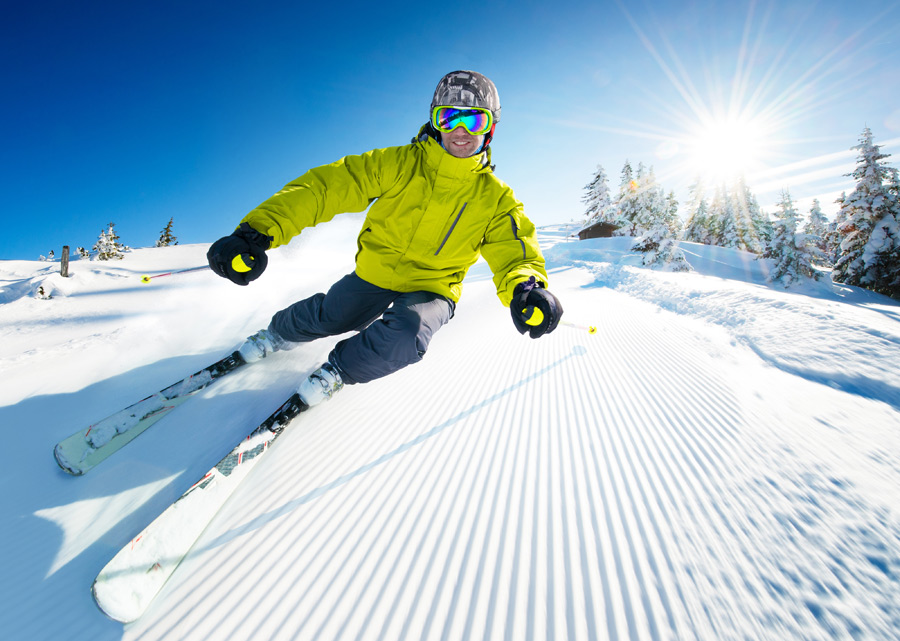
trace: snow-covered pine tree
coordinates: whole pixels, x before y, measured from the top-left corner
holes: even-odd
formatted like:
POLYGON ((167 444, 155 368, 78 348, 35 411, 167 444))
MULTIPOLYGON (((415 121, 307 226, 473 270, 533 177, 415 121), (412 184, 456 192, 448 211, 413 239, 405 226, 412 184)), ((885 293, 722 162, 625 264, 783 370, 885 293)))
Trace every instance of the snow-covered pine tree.
POLYGON ((881 224, 876 227, 876 232, 873 237, 881 231, 884 235, 884 245, 891 243, 892 249, 878 253, 875 264, 876 280, 878 284, 874 290, 900 300, 900 229, 900 177, 900 173, 895 168, 891 168, 891 179, 888 189, 891 215, 883 220, 881 224))
POLYGON ((687 218, 681 238, 686 241, 704 244, 710 244, 709 223, 709 206, 705 198, 702 182, 698 178, 690 188, 690 195, 687 218))
POLYGON ((643 254, 642 265, 660 267, 665 271, 692 271, 692 267, 686 260, 684 255, 672 233, 671 229, 665 219, 660 219, 632 245, 632 250, 643 254))
POLYGON ((705 244, 711 244, 711 238, 709 232, 709 206, 704 197, 699 202, 696 208, 686 222, 683 235, 683 240, 690 242, 695 242, 705 244))
POLYGON ((709 244, 718 246, 722 246, 725 238, 726 218, 726 204, 728 200, 727 194, 724 185, 720 184, 717 188, 708 210, 707 217, 707 229, 709 244))
POLYGON ((731 203, 731 212, 734 217, 734 234, 731 247, 761 255, 764 250, 764 239, 767 220, 759 205, 757 200, 747 185, 744 179, 740 178, 732 188, 729 199, 731 203))
POLYGON ((89 259, 90 257, 90 252, 80 245, 79 247, 77 247, 76 251, 78 255, 81 259, 89 259))
POLYGON ((616 209, 616 219, 615 224, 619 226, 614 235, 621 236, 634 236, 632 222, 636 215, 637 207, 638 190, 639 186, 629 161, 626 160, 620 175, 620 183, 615 205, 616 209))
POLYGON ((658 185, 652 167, 648 171, 640 163, 635 179, 638 184, 637 208, 631 225, 635 235, 640 235, 632 246, 632 250, 643 254, 642 263, 647 266, 658 266, 667 271, 690 271, 691 269, 675 239, 680 232, 681 223, 677 213, 678 204, 673 192, 666 196, 663 189, 658 185))
POLYGON ((736 201, 729 192, 724 192, 724 196, 722 200, 722 207, 719 220, 720 226, 717 234, 718 238, 717 245, 728 248, 737 249, 745 249, 742 243, 742 231, 738 224, 738 215, 735 207, 736 201))
POLYGON ((870 289, 895 298, 900 299, 900 178, 895 168, 889 168, 891 176, 887 186, 888 213, 876 224, 867 246, 867 253, 872 256, 870 272, 875 283, 870 289))
POLYGON ((582 228, 601 222, 614 223, 616 216, 616 210, 611 199, 607 176, 602 166, 598 165, 596 172, 591 182, 585 186, 585 194, 581 201, 586 205, 584 222, 582 228))
POLYGON ((844 199, 841 209, 844 219, 837 229, 842 234, 841 253, 834 267, 833 276, 835 281, 866 288, 896 297, 900 295, 895 284, 897 280, 900 231, 898 227, 898 212, 897 197, 890 189, 896 171, 882 161, 890 155, 881 153, 880 146, 874 144, 871 130, 866 126, 858 145, 851 148, 859 151, 856 170, 850 175, 856 179, 856 188, 844 199))
POLYGON ((900 241, 900 234, 896 223, 892 225, 879 225, 873 233, 869 243, 880 247, 889 246, 893 249, 876 252, 870 260, 870 272, 874 281, 873 290, 877 292, 891 297, 900 300, 900 241))
POLYGON ((774 230, 773 239, 764 257, 774 260, 773 270, 768 277, 769 282, 780 282, 786 289, 803 278, 819 278, 819 273, 811 266, 817 251, 806 234, 798 233, 799 216, 788 190, 784 190, 773 225, 774 230))
POLYGON ((639 237, 646 233, 659 222, 667 219, 667 201, 663 190, 657 183, 652 167, 648 169, 644 167, 643 163, 639 163, 637 171, 627 187, 628 195, 625 201, 625 208, 619 203, 619 221, 623 222, 616 235, 621 235, 639 237))
POLYGON ((828 220, 822 211, 819 200, 814 198, 811 205, 807 221, 802 231, 811 239, 818 249, 819 261, 824 265, 830 265, 829 255, 826 237, 828 232, 828 220))
POLYGON ((759 254, 764 253, 771 243, 774 232, 772 222, 769 217, 768 213, 760 208, 758 211, 759 215, 754 220, 754 232, 759 244, 759 254))
POLYGON ((156 247, 164 247, 178 244, 176 236, 174 236, 172 232, 173 222, 173 218, 170 218, 170 220, 164 229, 160 233, 159 238, 156 243, 156 247))
MULTIPOLYGON (((661 185, 657 181, 653 167, 651 166, 640 180, 641 205, 640 214, 637 221, 639 230, 643 234, 649 231, 661 222, 668 227, 669 210, 670 204, 661 185)), ((677 216, 677 203, 676 205, 676 218, 677 216)))
POLYGON ((116 233, 114 227, 114 223, 110 222, 106 230, 102 230, 97 242, 93 248, 97 253, 97 259, 102 260, 123 259, 123 253, 127 248, 119 242, 119 237, 116 233))
POLYGON ((670 191, 666 199, 665 223, 669 229, 670 237, 677 238, 680 236, 682 229, 682 222, 678 214, 679 205, 674 191, 670 191))
POLYGON ((656 207, 654 195, 656 188, 655 182, 651 177, 652 169, 647 169, 642 162, 639 162, 635 173, 635 180, 637 186, 634 215, 631 220, 633 232, 632 236, 640 236, 650 229, 654 222, 662 217, 662 210, 656 207))
POLYGON ((842 192, 840 196, 835 201, 839 208, 835 220, 828 224, 825 236, 826 240, 826 257, 832 265, 836 264, 841 252, 840 247, 843 237, 840 228, 846 219, 846 213, 842 207, 846 199, 846 193, 842 192))

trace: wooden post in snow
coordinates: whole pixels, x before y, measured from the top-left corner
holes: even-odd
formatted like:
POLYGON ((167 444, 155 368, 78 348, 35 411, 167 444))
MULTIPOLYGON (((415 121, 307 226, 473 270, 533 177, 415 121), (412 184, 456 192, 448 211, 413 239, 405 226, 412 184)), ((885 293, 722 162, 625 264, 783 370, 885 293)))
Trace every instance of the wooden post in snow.
POLYGON ((62 277, 68 277, 69 275, 68 271, 69 263, 69 245, 64 245, 62 251, 61 266, 60 273, 62 277))

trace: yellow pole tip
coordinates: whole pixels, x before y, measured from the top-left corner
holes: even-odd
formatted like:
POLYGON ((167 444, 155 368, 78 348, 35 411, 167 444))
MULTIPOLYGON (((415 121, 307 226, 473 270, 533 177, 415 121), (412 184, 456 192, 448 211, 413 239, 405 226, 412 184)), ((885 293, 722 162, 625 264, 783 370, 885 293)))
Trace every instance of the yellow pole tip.
POLYGON ((588 331, 589 331, 590 334, 594 334, 598 331, 597 330, 595 326, 590 326, 588 331))
POLYGON ((144 283, 150 283, 151 281, 151 277, 148 275, 144 275, 143 277, 142 275, 141 282, 144 283))

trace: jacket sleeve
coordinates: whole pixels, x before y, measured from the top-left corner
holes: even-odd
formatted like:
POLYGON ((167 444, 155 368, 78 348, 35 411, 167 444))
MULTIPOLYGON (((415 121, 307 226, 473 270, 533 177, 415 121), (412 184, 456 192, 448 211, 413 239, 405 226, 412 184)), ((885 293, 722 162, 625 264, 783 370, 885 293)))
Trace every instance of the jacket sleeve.
POLYGON ((312 169, 299 177, 247 214, 241 222, 246 222, 256 230, 271 237, 271 248, 286 244, 304 229, 331 220, 336 214, 364 211, 372 201, 383 194, 384 186, 392 181, 385 176, 397 163, 391 162, 390 149, 372 150, 362 155, 348 156, 333 163, 312 169))
POLYGON ((524 215, 522 203, 513 197, 510 193, 501 200, 501 206, 488 227, 482 247, 482 254, 494 275, 493 279, 498 296, 505 307, 510 305, 516 285, 532 276, 546 286, 548 282, 544 259, 537 241, 536 230, 532 222, 524 215))

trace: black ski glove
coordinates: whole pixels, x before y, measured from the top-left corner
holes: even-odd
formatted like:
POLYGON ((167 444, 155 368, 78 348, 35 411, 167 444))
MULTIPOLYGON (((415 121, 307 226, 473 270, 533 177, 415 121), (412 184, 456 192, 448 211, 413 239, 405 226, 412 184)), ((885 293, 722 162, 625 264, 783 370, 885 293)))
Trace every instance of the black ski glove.
POLYGON ((211 245, 207 253, 208 261, 211 269, 217 274, 239 285, 245 286, 251 281, 261 276, 267 265, 268 260, 265 252, 270 246, 271 238, 253 229, 249 224, 244 222, 229 236, 220 239, 211 245))
POLYGON ((557 326, 563 313, 562 305, 556 297, 547 290, 533 276, 527 281, 523 281, 516 286, 510 308, 512 319, 518 331, 522 334, 528 332, 531 338, 537 338, 554 330, 557 326), (532 319, 537 309, 542 317, 539 323, 533 324, 536 319, 532 319))

